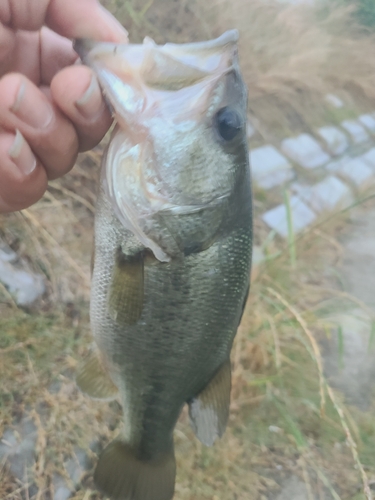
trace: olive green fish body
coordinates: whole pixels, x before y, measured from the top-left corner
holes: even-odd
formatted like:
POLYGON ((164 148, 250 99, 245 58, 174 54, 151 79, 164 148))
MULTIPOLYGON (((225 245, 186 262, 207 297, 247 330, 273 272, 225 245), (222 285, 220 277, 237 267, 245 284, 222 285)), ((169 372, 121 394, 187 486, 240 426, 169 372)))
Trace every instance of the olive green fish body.
MULTIPOLYGON (((163 443, 169 440, 182 406, 196 396, 207 384, 221 365, 228 359, 233 339, 241 316, 249 285, 249 265, 251 244, 250 219, 243 218, 241 224, 226 230, 208 248, 198 252, 188 250, 188 255, 183 254, 164 264, 144 255, 143 284, 144 290, 143 307, 139 318, 135 324, 125 324, 111 315, 108 300, 112 277, 116 273, 118 248, 126 255, 138 246, 134 236, 123 230, 111 210, 108 202, 101 200, 102 205, 97 213, 96 252, 92 287, 91 315, 95 339, 109 361, 115 382, 119 386, 124 408, 126 426, 125 435, 139 450, 140 455, 145 457, 157 454, 163 443)), ((250 197, 247 191, 243 204, 249 204, 250 197)), ((139 248, 140 255, 146 250, 139 248)))
MULTIPOLYGON (((147 42, 142 64, 129 70, 122 59, 110 68, 122 78, 115 80, 96 61, 107 54, 108 48, 86 60, 93 67, 115 111, 118 123, 103 161, 103 174, 95 221, 95 247, 90 314, 93 334, 100 353, 96 361, 94 356, 77 380, 82 390, 95 397, 114 397, 117 387, 124 414, 124 427, 118 439, 109 445, 101 455, 95 474, 97 486, 114 500, 169 500, 173 497, 175 474, 173 431, 183 405, 188 402, 191 421, 196 434, 203 443, 210 445, 224 432, 228 416, 230 389, 230 351, 248 294, 251 259, 252 233, 251 193, 246 133, 246 93, 236 61, 236 34, 229 32, 215 41, 183 46, 165 45, 155 57, 154 47, 147 42), (128 87, 122 83, 133 77, 132 85, 128 87), (164 72, 172 67, 170 78, 164 72)), ((139 60, 136 52, 125 57, 126 61, 139 60)))

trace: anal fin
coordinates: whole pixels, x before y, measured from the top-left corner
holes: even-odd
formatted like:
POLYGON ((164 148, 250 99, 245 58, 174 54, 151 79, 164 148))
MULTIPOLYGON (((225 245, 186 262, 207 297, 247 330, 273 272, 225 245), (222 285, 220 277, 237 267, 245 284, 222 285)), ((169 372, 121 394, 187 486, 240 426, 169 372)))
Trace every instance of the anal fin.
POLYGON ((229 415, 230 396, 231 386, 231 367, 229 358, 219 369, 203 391, 189 402, 189 413, 192 427, 198 439, 207 446, 212 446, 217 438, 222 436, 226 427, 229 415))
POLYGON ((116 398, 118 394, 118 390, 106 370, 101 359, 98 351, 94 350, 87 358, 84 362, 76 378, 76 382, 81 391, 94 399, 109 400, 116 398))
POLYGON ((125 325, 131 325, 136 323, 140 317, 142 313, 144 302, 144 258, 143 251, 131 256, 125 255, 119 247, 117 254, 111 282, 108 294, 108 306, 110 315, 117 323, 125 325))

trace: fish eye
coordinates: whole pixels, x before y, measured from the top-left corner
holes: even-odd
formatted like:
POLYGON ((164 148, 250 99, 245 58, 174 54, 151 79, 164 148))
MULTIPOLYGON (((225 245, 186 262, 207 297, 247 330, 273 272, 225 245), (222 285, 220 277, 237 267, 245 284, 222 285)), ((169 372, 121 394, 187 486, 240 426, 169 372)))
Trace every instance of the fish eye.
POLYGON ((216 123, 218 131, 221 137, 226 141, 231 141, 237 136, 240 131, 242 127, 242 121, 240 116, 237 111, 229 107, 224 107, 217 112, 216 117, 216 123))

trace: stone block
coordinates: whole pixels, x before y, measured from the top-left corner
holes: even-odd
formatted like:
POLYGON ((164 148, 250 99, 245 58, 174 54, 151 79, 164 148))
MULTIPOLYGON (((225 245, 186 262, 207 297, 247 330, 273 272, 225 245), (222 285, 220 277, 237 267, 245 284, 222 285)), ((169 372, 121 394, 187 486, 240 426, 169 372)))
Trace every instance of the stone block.
POLYGON ((53 500, 67 500, 72 497, 74 493, 74 489, 71 488, 65 478, 59 474, 54 473, 53 477, 52 482, 54 492, 53 495, 53 500))
POLYGON ((345 120, 341 123, 342 129, 343 127, 347 133, 348 131, 348 133, 354 144, 359 144, 368 140, 369 140, 369 136, 367 132, 364 128, 358 121, 352 120, 345 120))
POLYGON ((322 212, 339 210, 348 207, 353 203, 354 199, 353 193, 349 187, 335 176, 332 175, 327 177, 322 181, 312 186, 303 185, 295 183, 292 187, 292 189, 304 202, 318 214, 322 212))
POLYGON ((27 264, 19 259, 17 255, 4 241, 0 240, 0 280, 13 297, 18 305, 22 306, 26 306, 30 305, 38 299, 45 291, 44 279, 41 275, 31 272, 28 268, 27 264))
POLYGON ((375 182, 375 177, 373 171, 369 165, 359 157, 350 160, 344 163, 337 172, 339 176, 353 184, 359 191, 365 189, 375 182))
POLYGON ((0 257, 0 280, 14 298, 17 304, 21 306, 28 306, 34 303, 38 298, 42 296, 45 291, 44 281, 42 276, 20 269, 19 269, 12 264, 6 261, 3 261, 0 257))
POLYGON ((12 428, 6 428, 0 442, 0 462, 7 462, 10 471, 13 476, 22 482, 26 476, 26 470, 34 464, 35 459, 37 436, 37 429, 32 420, 24 417, 21 422, 12 428))
POLYGON ((330 153, 334 155, 339 155, 345 152, 349 146, 349 142, 347 137, 342 131, 337 128, 333 126, 326 126, 318 129, 317 131, 320 137, 321 137, 330 153))
MULTIPOLYGON (((292 223, 294 233, 298 233, 305 229, 316 220, 316 214, 297 196, 292 196, 290 199, 290 203, 292 223)), ((262 219, 269 227, 275 230, 275 232, 284 238, 287 238, 288 234, 287 209, 285 205, 281 204, 263 214, 262 219)))
POLYGON ((375 148, 371 148, 371 149, 361 156, 360 157, 361 160, 364 161, 373 171, 375 175, 375 148))
POLYGON ((375 134, 375 117, 374 117, 370 114, 365 114, 363 115, 362 115, 358 118, 361 123, 370 133, 375 134))
POLYGON ((307 134, 302 134, 293 138, 289 138, 282 141, 281 148, 282 152, 302 167, 306 169, 313 169, 322 166, 330 160, 330 156, 326 153, 323 150, 317 141, 311 136, 307 134))
POLYGON ((335 173, 339 171, 342 166, 347 162, 351 160, 351 158, 350 157, 345 155, 345 156, 339 159, 334 160, 328 163, 325 167, 326 170, 331 173, 335 173))
POLYGON ((250 163, 253 181, 256 185, 264 189, 270 189, 274 187, 285 183, 294 177, 294 173, 292 167, 289 162, 277 149, 270 145, 268 145, 257 148, 250 151, 250 163))

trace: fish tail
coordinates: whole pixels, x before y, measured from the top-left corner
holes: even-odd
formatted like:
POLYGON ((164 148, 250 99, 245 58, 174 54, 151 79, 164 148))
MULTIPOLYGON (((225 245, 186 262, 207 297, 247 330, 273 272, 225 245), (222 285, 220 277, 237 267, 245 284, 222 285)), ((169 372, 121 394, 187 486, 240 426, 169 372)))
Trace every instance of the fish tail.
POLYGON ((170 451, 157 459, 148 461, 143 461, 137 458, 134 452, 128 444, 119 440, 115 440, 106 447, 100 456, 94 475, 94 480, 99 490, 114 500, 171 500, 174 494, 174 490, 176 470, 176 466, 173 445, 170 451))

